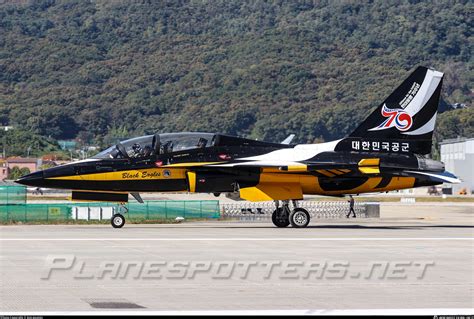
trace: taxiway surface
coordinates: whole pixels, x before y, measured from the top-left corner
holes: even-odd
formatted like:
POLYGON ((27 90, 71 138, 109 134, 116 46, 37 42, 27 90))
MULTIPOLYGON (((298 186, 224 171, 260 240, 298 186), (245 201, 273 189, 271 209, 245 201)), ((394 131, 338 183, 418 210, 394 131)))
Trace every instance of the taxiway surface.
POLYGON ((370 309, 474 309, 474 206, 470 204, 440 205, 382 204, 381 219, 313 220, 307 229, 276 228, 270 223, 205 222, 170 225, 126 225, 121 229, 114 229, 107 225, 28 225, 0 226, 0 312, 31 311, 59 311, 128 310, 139 311, 162 310, 221 310, 370 309))

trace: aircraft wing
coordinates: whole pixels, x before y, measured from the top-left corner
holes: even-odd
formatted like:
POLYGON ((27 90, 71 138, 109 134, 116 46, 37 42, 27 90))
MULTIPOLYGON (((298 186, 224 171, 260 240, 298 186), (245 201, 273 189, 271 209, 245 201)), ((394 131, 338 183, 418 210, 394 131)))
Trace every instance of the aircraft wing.
MULTIPOLYGON (((379 166, 379 159, 366 159, 368 160, 363 160, 358 163, 348 163, 326 162, 312 162, 304 161, 306 162, 286 161, 247 161, 228 163, 204 165, 207 167, 234 168, 277 168, 283 172, 311 172, 323 170, 340 170, 346 173, 353 169, 358 169, 366 173, 375 173, 375 168, 379 166)), ((324 175, 329 176, 340 175, 336 173, 337 174, 322 174, 324 175)), ((376 173, 380 173, 378 169, 376 173)))
POLYGON ((268 167, 300 166, 304 165, 303 163, 294 161, 237 161, 239 162, 234 162, 218 164, 213 164, 207 165, 205 166, 220 167, 242 167, 240 168, 249 167, 263 167, 261 168, 268 167))

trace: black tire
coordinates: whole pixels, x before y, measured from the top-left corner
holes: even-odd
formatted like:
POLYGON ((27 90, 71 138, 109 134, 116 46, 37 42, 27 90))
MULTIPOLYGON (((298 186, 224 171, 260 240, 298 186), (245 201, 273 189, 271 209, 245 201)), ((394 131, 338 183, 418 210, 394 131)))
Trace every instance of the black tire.
POLYGON ((289 220, 289 221, 293 227, 298 228, 303 228, 307 227, 310 221, 310 215, 308 211, 302 208, 295 208, 290 215, 289 220))
POLYGON ((290 222, 287 214, 283 214, 282 212, 282 208, 278 208, 278 212, 276 209, 272 214, 272 221, 274 225, 281 228, 289 226, 290 222))
POLYGON ((124 226, 125 222, 125 218, 123 215, 119 214, 116 214, 112 216, 111 220, 111 224, 113 228, 121 228, 124 226))

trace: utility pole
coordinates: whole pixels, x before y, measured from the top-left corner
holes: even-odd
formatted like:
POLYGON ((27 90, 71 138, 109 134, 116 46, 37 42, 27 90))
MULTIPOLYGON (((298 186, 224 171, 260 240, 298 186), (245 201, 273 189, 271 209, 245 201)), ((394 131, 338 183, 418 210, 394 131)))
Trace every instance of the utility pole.
POLYGON ((7 137, 7 131, 9 130, 5 129, 5 134, 3 140, 3 158, 6 159, 6 153, 7 137))

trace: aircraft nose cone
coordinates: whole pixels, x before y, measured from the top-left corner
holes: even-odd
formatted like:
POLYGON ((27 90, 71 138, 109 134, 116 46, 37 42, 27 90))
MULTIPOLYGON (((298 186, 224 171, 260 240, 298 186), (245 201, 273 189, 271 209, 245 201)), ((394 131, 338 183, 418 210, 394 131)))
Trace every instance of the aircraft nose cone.
POLYGON ((21 184, 29 186, 35 186, 39 187, 43 186, 44 178, 43 171, 39 171, 24 176, 16 180, 15 182, 21 184))

